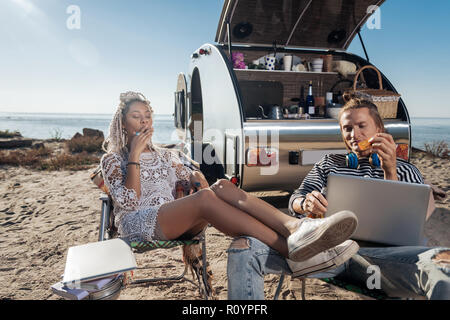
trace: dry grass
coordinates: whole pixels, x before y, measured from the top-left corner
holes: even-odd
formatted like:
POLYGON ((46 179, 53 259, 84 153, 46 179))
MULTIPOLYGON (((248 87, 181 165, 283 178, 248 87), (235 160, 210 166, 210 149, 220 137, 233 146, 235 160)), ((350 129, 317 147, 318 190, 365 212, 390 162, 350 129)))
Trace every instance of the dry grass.
POLYGON ((56 170, 83 170, 89 168, 94 164, 98 164, 101 159, 97 156, 88 154, 86 151, 78 154, 60 154, 54 155, 51 149, 45 147, 41 147, 38 149, 28 149, 9 151, 0 151, 0 165, 22 166, 32 168, 32 169, 53 171, 56 170))
POLYGON ((43 170, 52 170, 50 171, 59 170, 84 170, 90 168, 94 164, 99 164, 100 158, 93 155, 89 155, 86 151, 78 154, 61 154, 44 160, 40 162, 38 169, 43 170))
POLYGON ((4 150, 0 151, 0 165, 24 166, 32 169, 53 171, 56 170, 84 170, 89 168, 93 165, 99 163, 102 151, 101 147, 104 139, 100 137, 89 137, 81 136, 81 137, 69 140, 64 142, 57 139, 53 139, 47 140, 47 143, 52 142, 59 142, 59 146, 65 145, 66 152, 62 153, 53 149, 43 146, 36 148, 27 148, 12 150, 4 150))
POLYGON ((42 147, 38 149, 34 149, 7 151, 2 151, 0 154, 0 165, 10 165, 17 166, 21 165, 25 166, 34 167, 40 163, 43 159, 49 156, 52 152, 51 150, 45 147, 42 147))
POLYGON ((450 158, 449 157, 449 151, 448 144, 444 141, 434 141, 431 143, 424 143, 425 151, 428 153, 434 156, 446 159, 450 158))

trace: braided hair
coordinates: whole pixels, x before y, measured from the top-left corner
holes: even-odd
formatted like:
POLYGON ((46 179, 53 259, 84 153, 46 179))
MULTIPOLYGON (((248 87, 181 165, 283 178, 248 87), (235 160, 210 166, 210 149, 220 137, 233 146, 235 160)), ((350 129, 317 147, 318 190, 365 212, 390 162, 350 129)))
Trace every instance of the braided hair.
MULTIPOLYGON (((144 95, 138 92, 128 91, 120 94, 120 102, 115 114, 110 124, 109 129, 109 135, 105 140, 102 145, 103 150, 108 153, 113 152, 118 153, 123 156, 129 152, 127 146, 128 141, 127 139, 127 135, 123 126, 124 121, 125 117, 128 112, 131 105, 135 102, 140 102, 144 104, 148 107, 153 117, 153 110, 150 105, 150 101, 147 100, 144 95)), ((149 140, 149 148, 152 148, 151 142, 149 140)))

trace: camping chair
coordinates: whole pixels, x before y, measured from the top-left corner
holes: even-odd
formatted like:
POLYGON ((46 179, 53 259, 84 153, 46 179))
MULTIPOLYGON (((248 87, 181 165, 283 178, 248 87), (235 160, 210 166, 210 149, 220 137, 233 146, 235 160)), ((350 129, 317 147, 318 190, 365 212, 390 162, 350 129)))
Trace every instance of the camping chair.
MULTIPOLYGON (((153 250, 162 249, 169 249, 174 247, 181 246, 185 249, 189 246, 201 244, 201 262, 196 259, 192 259, 195 261, 185 261, 185 266, 182 274, 165 277, 159 277, 135 280, 129 283, 130 285, 164 281, 172 281, 185 280, 190 282, 198 287, 200 295, 206 299, 211 298, 213 294, 210 281, 212 274, 207 269, 205 230, 201 234, 192 239, 186 240, 168 240, 164 241, 160 240, 143 241, 135 242, 128 242, 133 251, 137 253, 142 253, 153 250), (189 267, 190 266, 192 273, 196 275, 198 284, 185 277, 187 271, 189 267)), ((114 221, 112 201, 108 194, 102 193, 100 197, 101 203, 101 214, 98 240, 101 241, 111 239, 117 236, 117 229, 114 225, 114 221)))
MULTIPOLYGON (((183 246, 183 259, 185 264, 185 268, 181 274, 167 277, 159 277, 135 280, 128 284, 138 284, 163 281, 174 281, 185 280, 190 282, 198 287, 200 295, 206 299, 214 297, 211 283, 212 273, 209 269, 206 257, 206 242, 205 229, 200 234, 191 239, 187 239, 168 240, 164 241, 158 240, 135 242, 129 242, 130 247, 137 253, 143 253, 149 251, 160 249, 169 249, 179 246, 183 246), (190 268, 193 275, 195 274, 198 284, 185 277, 188 268, 190 268), (191 250, 189 250, 201 245, 201 258, 191 250)), ((100 197, 101 203, 101 215, 99 231, 99 241, 111 239, 117 236, 117 229, 114 223, 112 200, 109 195, 109 191, 105 185, 101 171, 101 166, 98 166, 91 176, 92 182, 100 188, 103 192, 100 197)), ((183 153, 178 150, 176 145, 161 145, 162 147, 170 149, 177 153, 183 165, 194 170, 201 170, 200 165, 183 153)))

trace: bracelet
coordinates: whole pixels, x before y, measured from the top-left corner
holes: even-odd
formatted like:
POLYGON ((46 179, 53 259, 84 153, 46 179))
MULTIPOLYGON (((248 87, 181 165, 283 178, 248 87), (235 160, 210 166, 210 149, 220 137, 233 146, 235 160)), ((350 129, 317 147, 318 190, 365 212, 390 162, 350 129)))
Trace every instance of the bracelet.
POLYGON ((303 206, 305 202, 306 198, 302 198, 300 201, 300 207, 303 212, 307 212, 306 211, 303 206))
POLYGON ((135 166, 140 166, 140 163, 136 162, 128 162, 127 165, 132 164, 137 165, 135 166))

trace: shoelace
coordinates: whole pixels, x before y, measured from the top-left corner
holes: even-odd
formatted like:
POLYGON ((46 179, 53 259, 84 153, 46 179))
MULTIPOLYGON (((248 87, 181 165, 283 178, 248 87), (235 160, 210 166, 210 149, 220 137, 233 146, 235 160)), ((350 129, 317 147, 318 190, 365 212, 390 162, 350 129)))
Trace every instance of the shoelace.
POLYGON ((308 220, 303 221, 299 228, 303 229, 302 232, 307 233, 308 233, 316 229, 322 224, 324 223, 324 219, 318 219, 304 218, 308 220))

